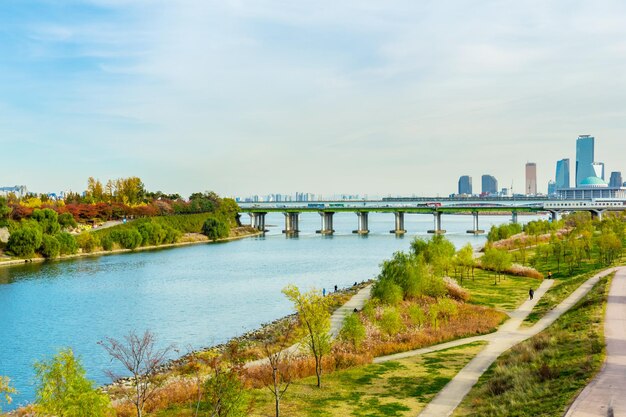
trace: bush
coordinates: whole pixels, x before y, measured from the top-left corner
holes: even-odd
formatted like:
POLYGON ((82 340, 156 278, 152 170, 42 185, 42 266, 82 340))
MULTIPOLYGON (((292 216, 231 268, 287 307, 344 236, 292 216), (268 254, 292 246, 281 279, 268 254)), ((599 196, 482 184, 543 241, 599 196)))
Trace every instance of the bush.
POLYGON ((39 228, 27 226, 19 228, 13 231, 10 236, 7 245, 7 250, 11 252, 16 256, 23 257, 30 257, 34 255, 36 250, 42 245, 42 232, 39 228))
POLYGON ((345 317, 342 329, 341 328, 340 335, 341 339, 351 343, 355 349, 359 349, 364 339, 365 339, 366 333, 364 325, 362 324, 358 314, 353 313, 345 317))
POLYGON ((35 209, 31 217, 38 222, 44 234, 54 234, 59 232, 61 227, 58 221, 58 214, 54 210, 48 209, 35 209))
POLYGON ((379 279, 373 285, 371 293, 373 297, 379 300, 384 304, 392 305, 396 305, 403 300, 403 293, 401 287, 390 280, 386 279, 379 279))
POLYGON ((101 240, 101 245, 104 251, 111 251, 113 248, 113 240, 109 235, 105 235, 101 240))
POLYGON ((66 228, 73 228, 77 227, 77 223, 74 217, 71 213, 63 213, 58 216, 58 221, 61 227, 65 229, 66 228))
POLYGON ((82 232, 76 239, 78 245, 84 253, 90 253, 94 251, 98 247, 100 243, 97 237, 95 237, 92 233, 88 232, 82 232))
POLYGON ((211 217, 206 219, 203 225, 202 229, 202 233, 215 242, 218 238, 219 239, 228 237, 230 232, 229 227, 227 223, 215 218, 211 217))
POLYGON ((58 240, 53 236, 47 235, 43 235, 42 240, 40 251, 42 255, 46 258, 54 258, 60 255, 60 244, 58 240))
POLYGON ((446 285, 442 277, 438 277, 431 274, 426 274, 422 279, 419 284, 419 290, 420 294, 436 298, 444 296, 447 294, 447 290, 446 285))
POLYGON ((124 249, 129 249, 133 250, 140 246, 142 242, 142 236, 137 229, 132 228, 130 229, 120 230, 115 232, 112 236, 117 243, 124 249))
POLYGON ((60 247, 60 255, 66 255, 75 254, 78 249, 78 245, 75 238, 70 234, 65 232, 61 232, 54 236, 59 241, 60 247))
POLYGON ((414 304, 409 307, 408 312, 409 318, 411 323, 419 328, 423 327, 426 321, 426 316, 422 308, 418 304, 414 304))
POLYGON ((396 308, 392 307, 384 309, 379 325, 380 329, 386 333, 391 336, 400 332, 403 326, 400 314, 396 308))

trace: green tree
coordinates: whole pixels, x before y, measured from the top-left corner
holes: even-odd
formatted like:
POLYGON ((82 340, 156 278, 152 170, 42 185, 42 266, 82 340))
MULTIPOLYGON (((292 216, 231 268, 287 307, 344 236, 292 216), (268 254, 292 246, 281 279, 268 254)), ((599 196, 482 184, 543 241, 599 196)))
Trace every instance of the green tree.
POLYGON ((60 244, 58 240, 54 236, 48 235, 43 235, 42 240, 40 251, 43 256, 50 259, 59 256, 60 252, 60 244))
POLYGON ((463 282, 464 272, 465 276, 469 276, 470 271, 473 271, 474 265, 475 267, 474 251, 471 245, 468 243, 460 249, 456 255, 456 257, 458 264, 461 268, 461 285, 463 282))
POLYGON ((31 218, 38 222, 44 234, 48 234, 52 235, 58 233, 61 227, 58 221, 58 214, 53 210, 47 208, 42 210, 40 209, 35 209, 32 214, 31 218))
POLYGON ((62 232, 55 235, 55 238, 59 241, 60 247, 60 255, 68 255, 75 254, 78 249, 78 245, 76 240, 74 236, 66 232, 62 232))
POLYGON ((354 313, 351 313, 344 318, 343 326, 340 332, 340 338, 352 344, 354 348, 358 350, 365 339, 366 335, 366 331, 364 326, 360 319, 358 314, 354 313))
POLYGON ((248 397, 245 390, 237 370, 220 362, 216 362, 211 377, 207 379, 204 385, 204 395, 212 417, 244 417, 247 415, 248 401, 248 397))
POLYGON ((86 231, 77 236, 76 241, 77 245, 81 248, 84 253, 90 253, 94 251, 98 247, 100 243, 98 238, 92 233, 86 231))
POLYGON ((230 231, 227 223, 223 221, 212 217, 207 218, 202 227, 202 233, 215 242, 218 239, 225 238, 229 236, 230 231))
POLYGON ((12 210, 11 209, 8 205, 8 200, 4 197, 0 197, 0 227, 2 227, 6 226, 9 216, 12 210))
POLYGON ((60 417, 102 417, 111 415, 112 412, 109 397, 95 389, 93 383, 86 378, 84 369, 79 360, 74 355, 70 348, 62 350, 50 359, 35 363, 35 368, 37 385, 36 392, 36 408, 38 413, 60 417))
POLYGON ((77 227, 77 223, 74 217, 71 213, 63 213, 58 216, 58 221, 62 229, 70 228, 74 228, 77 227))
POLYGON ((2 411, 2 403, 3 401, 10 405, 12 401, 11 395, 16 393, 16 390, 11 386, 9 378, 4 376, 0 376, 0 414, 2 411))
POLYGON ((11 252, 16 256, 23 257, 32 257, 37 249, 41 246, 43 236, 41 231, 38 227, 34 227, 29 225, 23 225, 23 226, 13 231, 10 236, 7 245, 7 250, 11 252))
POLYGON ((299 289, 293 285, 289 285, 282 291, 289 300, 293 303, 298 315, 305 338, 305 345, 309 352, 314 356, 315 362, 315 368, 317 379, 317 387, 321 389, 322 363, 323 357, 329 353, 331 348, 330 331, 331 326, 328 299, 322 295, 320 291, 314 290, 305 293, 301 293, 299 289))

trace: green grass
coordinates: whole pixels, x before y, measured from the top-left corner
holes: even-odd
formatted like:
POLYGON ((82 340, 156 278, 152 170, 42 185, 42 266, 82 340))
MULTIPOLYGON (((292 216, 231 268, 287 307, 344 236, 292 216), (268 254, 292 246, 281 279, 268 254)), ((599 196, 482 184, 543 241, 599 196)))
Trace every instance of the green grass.
POLYGON ((454 416, 553 416, 562 415, 574 398, 588 383, 601 367, 605 356, 605 349, 603 341, 603 318, 610 281, 610 277, 605 277, 584 298, 547 329, 530 339, 514 347, 502 355, 479 380, 455 412, 454 416))
MULTIPOLYGON (((477 342, 463 346, 405 359, 378 364, 373 364, 336 372, 323 376, 323 387, 319 389, 315 387, 315 377, 310 377, 294 382, 285 396, 281 407, 285 416, 320 417, 338 417, 413 416, 427 404, 483 347, 484 342, 477 342)), ((249 415, 255 417, 272 415, 273 405, 273 397, 267 389, 252 390, 254 409, 249 415)))
POLYGON ((532 278, 504 275, 501 281, 495 286, 492 272, 476 269, 475 272, 475 279, 468 278, 464 278, 462 286, 470 292, 471 296, 469 302, 472 303, 503 310, 514 310, 525 301, 528 296, 529 288, 537 288, 542 281, 532 278))

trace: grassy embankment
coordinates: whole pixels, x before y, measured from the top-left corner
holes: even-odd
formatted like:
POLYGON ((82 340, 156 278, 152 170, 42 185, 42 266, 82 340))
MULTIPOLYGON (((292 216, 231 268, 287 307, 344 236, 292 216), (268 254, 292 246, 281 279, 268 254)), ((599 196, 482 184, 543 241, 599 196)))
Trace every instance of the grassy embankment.
POLYGON ((603 319, 611 277, 605 277, 577 304, 543 332, 514 347, 499 358, 480 379, 456 411, 454 416, 549 416, 562 415, 575 396, 585 387, 601 367, 605 356, 605 349, 603 341, 603 319))

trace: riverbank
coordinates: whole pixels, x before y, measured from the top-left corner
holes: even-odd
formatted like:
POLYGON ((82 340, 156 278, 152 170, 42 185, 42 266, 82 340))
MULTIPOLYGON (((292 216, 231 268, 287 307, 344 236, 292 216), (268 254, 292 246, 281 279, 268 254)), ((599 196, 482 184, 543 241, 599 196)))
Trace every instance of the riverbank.
POLYGON ((243 226, 232 229, 229 237, 218 239, 214 241, 199 233, 188 233, 184 235, 179 242, 169 244, 144 246, 133 249, 115 249, 108 251, 98 251, 59 256, 53 259, 49 259, 42 257, 37 257, 26 259, 18 259, 0 260, 0 268, 26 264, 35 262, 39 263, 49 261, 59 261, 70 260, 80 258, 119 254, 164 249, 192 245, 211 243, 221 243, 251 237, 262 235, 264 233, 249 226, 243 226))

